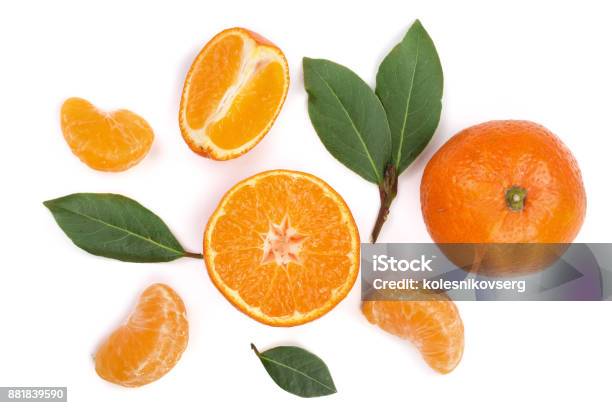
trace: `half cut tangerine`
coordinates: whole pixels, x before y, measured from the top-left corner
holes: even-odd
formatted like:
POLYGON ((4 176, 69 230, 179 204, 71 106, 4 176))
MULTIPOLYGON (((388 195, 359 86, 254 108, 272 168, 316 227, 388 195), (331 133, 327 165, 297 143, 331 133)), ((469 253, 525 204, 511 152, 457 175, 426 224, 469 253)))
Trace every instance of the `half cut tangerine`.
POLYGON ((258 321, 272 326, 294 326, 314 320, 335 307, 348 293, 354 284, 359 271, 359 234, 349 208, 339 194, 322 180, 310 174, 287 170, 275 170, 258 174, 239 183, 226 194, 209 220, 204 236, 204 256, 209 275, 222 294, 237 308, 258 321))
POLYGON ((243 154, 254 147, 268 132, 279 113, 287 94, 289 83, 289 74, 288 65, 284 55, 280 49, 259 35, 243 28, 233 28, 223 31, 210 40, 196 58, 187 75, 183 89, 179 115, 179 123, 183 137, 191 149, 198 154, 217 160, 227 160, 243 154))

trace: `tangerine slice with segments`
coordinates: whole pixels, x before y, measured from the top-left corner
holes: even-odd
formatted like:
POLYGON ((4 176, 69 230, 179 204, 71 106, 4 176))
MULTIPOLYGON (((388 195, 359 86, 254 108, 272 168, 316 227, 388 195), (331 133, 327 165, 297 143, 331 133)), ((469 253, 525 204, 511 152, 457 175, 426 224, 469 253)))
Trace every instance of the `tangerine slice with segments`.
POLYGON ((216 286, 227 299, 242 312, 263 323, 275 326, 294 326, 314 320, 335 307, 348 293, 353 286, 359 271, 359 234, 351 213, 341 196, 322 180, 309 174, 287 170, 274 170, 258 174, 240 182, 224 196, 209 221, 204 235, 204 256, 209 275, 216 286))

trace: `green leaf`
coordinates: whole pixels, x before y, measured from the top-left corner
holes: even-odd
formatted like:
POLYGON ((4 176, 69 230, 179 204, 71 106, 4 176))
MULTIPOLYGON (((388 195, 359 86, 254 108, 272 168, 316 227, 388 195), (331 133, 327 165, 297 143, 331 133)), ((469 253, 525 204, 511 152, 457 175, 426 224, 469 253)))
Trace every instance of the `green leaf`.
POLYGON ((442 106, 441 101, 443 90, 443 73, 439 58, 433 42, 418 19, 410 28, 402 41, 393 48, 380 65, 377 76, 376 92, 385 108, 391 132, 393 163, 398 170, 398 174, 404 171, 424 149, 431 139, 438 125, 442 106))
POLYGON ((50 210, 59 226, 77 246, 92 254, 132 262, 164 262, 194 254, 187 254, 162 220, 156 215, 135 201, 122 195, 110 194, 79 193, 43 202, 45 206, 50 210))
POLYGON ((311 122, 322 142, 330 153, 346 166, 370 182, 379 184, 383 181, 385 167, 391 159, 391 136, 384 109, 380 101, 369 86, 353 72, 347 68, 328 60, 303 58, 305 88, 308 94, 308 110, 311 122))
POLYGON ((277 385, 286 391, 295 395, 308 398, 329 395, 337 392, 330 373, 325 363, 317 356, 299 347, 285 346, 276 347, 260 353, 252 343, 250 348, 252 348, 262 363, 267 372, 277 385))

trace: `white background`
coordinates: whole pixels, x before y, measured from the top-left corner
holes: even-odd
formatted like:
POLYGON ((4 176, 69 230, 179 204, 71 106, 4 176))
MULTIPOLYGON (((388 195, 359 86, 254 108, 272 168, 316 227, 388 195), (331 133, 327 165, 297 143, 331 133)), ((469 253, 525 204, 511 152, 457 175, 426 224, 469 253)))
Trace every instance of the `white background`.
POLYGON ((321 319, 297 328, 273 328, 257 323, 234 309, 211 284, 202 262, 190 258, 165 264, 131 264, 95 257, 75 248, 59 229, 41 201, 75 192, 115 192, 131 196, 161 216, 188 250, 199 251, 204 225, 224 192, 241 179, 266 169, 289 168, 313 173, 327 180, 349 202, 364 241, 368 236, 378 208, 377 189, 346 169, 326 152, 308 121, 301 65, 302 56, 328 58, 348 66, 373 85, 378 63, 418 17, 436 43, 445 73, 444 106, 440 125, 432 143, 400 179, 400 192, 379 241, 429 242, 420 212, 419 183, 424 164, 447 138, 467 126, 491 119, 528 119, 540 122, 559 135, 576 156, 582 170, 588 197, 588 212, 578 242, 610 242, 611 200, 610 176, 612 67, 610 10, 601 2, 381 1, 214 1, 129 3, 125 1, 70 2, 66 1, 4 2, 0 8, 0 170, 3 194, 0 204, 2 263, 0 275, 0 386, 68 385, 70 406, 238 406, 242 404, 278 406, 320 406, 359 405, 445 406, 602 405, 609 400, 609 370, 612 365, 611 303, 463 303, 459 305, 465 326, 465 354, 458 368, 446 377, 431 371, 412 346, 370 325, 359 312, 359 283, 338 307, 321 319), (253 151, 231 162, 216 162, 194 155, 181 139, 176 118, 183 79, 195 54, 215 33, 230 26, 245 26, 267 37, 284 50, 289 61, 292 82, 287 101, 273 129, 253 151), (95 373, 92 358, 98 344, 127 316, 141 290, 155 281, 170 284, 185 300, 190 322, 190 344, 177 366, 159 381, 138 389, 125 389, 103 381, 95 373), (65 97, 81 96, 106 109, 127 108, 145 117, 157 134, 152 150, 142 163, 122 174, 94 172, 74 157, 61 136, 58 111, 65 97), (300 345, 320 355, 329 365, 339 392, 332 396, 305 401, 276 388, 248 346, 253 341, 261 350, 280 344, 300 345))

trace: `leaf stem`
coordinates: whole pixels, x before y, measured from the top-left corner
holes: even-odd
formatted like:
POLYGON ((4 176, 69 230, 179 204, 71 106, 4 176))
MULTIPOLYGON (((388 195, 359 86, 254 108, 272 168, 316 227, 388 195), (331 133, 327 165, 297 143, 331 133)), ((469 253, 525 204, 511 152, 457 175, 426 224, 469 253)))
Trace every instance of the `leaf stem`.
POLYGON ((254 344, 252 342, 250 345, 252 350, 254 351, 257 356, 261 355, 260 354, 258 350, 254 344))
POLYGON ((372 244, 376 242, 389 213, 391 205, 397 194, 398 175, 396 167, 390 163, 386 168, 384 177, 382 182, 379 186, 380 200, 380 207, 376 222, 372 231, 371 240, 372 244))
POLYGON ((203 259, 203 254, 197 253, 188 252, 184 252, 183 256, 186 257, 197 259, 203 259))

